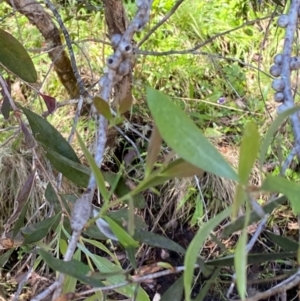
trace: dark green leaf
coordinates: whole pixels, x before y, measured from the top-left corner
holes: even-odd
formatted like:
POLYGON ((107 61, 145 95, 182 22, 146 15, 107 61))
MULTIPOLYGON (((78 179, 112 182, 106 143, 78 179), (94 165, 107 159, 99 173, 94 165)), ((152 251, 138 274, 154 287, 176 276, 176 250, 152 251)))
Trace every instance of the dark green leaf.
POLYGON ((182 297, 183 289, 183 276, 182 276, 176 280, 161 297, 160 301, 181 301, 182 297))
POLYGON ((53 225, 57 223, 57 220, 59 220, 61 216, 61 214, 56 214, 58 215, 42 220, 42 221, 32 225, 26 227, 21 229, 23 235, 24 235, 25 239, 23 243, 23 245, 31 244, 41 240, 42 239, 49 233, 53 225))
POLYGON ((144 243, 151 246, 162 248, 174 251, 178 253, 180 253, 185 254, 186 250, 178 244, 170 239, 166 237, 164 237, 155 233, 146 231, 141 229, 136 229, 134 236, 134 240, 135 239, 141 243, 144 243))
POLYGON ((49 266, 55 271, 63 273, 67 275, 69 275, 79 280, 84 283, 88 284, 94 287, 103 287, 104 285, 98 278, 90 277, 89 275, 92 271, 88 266, 79 261, 72 259, 71 261, 65 262, 65 261, 54 258, 52 255, 41 249, 39 249, 38 252, 40 255, 49 266))
POLYGON ((74 183, 82 187, 87 187, 87 186, 89 179, 90 173, 90 169, 79 163, 73 161, 63 156, 58 153, 51 150, 48 150, 46 154, 47 157, 56 170, 62 173, 63 175, 74 183))
POLYGON ((66 158, 75 162, 80 163, 80 161, 77 156, 74 150, 61 134, 45 119, 37 114, 23 107, 22 109, 27 118, 33 133, 37 141, 42 144, 46 151, 51 150, 57 153, 66 158))
POLYGON ((193 301, 203 301, 207 296, 211 286, 213 285, 216 280, 217 277, 220 273, 221 268, 220 267, 216 269, 213 274, 210 278, 210 279, 206 281, 205 285, 201 288, 200 293, 198 295, 193 301))
MULTIPOLYGON (((238 218, 233 222, 224 227, 221 237, 223 239, 228 237, 235 232, 240 230, 243 229, 245 222, 245 216, 242 216, 238 218)), ((282 204, 287 201, 287 199, 284 195, 280 197, 275 199, 276 200, 271 201, 267 204, 262 207, 263 211, 267 214, 270 214, 278 205, 282 204)), ((251 211, 250 217, 249 224, 251 224, 260 220, 261 218, 255 211, 251 211)))
POLYGON ((46 189, 45 193, 45 197, 49 203, 53 205, 55 214, 57 214, 62 211, 61 205, 58 198, 56 193, 50 182, 49 182, 46 189))
POLYGON ((280 247, 286 252, 294 251, 297 252, 300 246, 298 242, 290 239, 286 237, 274 234, 274 233, 267 231, 265 232, 272 242, 276 244, 280 247))
POLYGON ((162 137, 175 152, 181 157, 193 165, 218 176, 228 178, 237 181, 238 177, 234 170, 211 143, 207 139, 189 117, 165 95, 153 89, 149 88, 147 90, 147 99, 150 110, 162 137))
POLYGON ((1 29, 0 30, 0 63, 6 68, 18 76, 25 81, 32 83, 35 83, 37 80, 37 73, 35 69, 34 65, 30 57, 25 49, 17 39, 16 39, 10 34, 1 29))
POLYGON ((3 268, 6 263, 9 259, 14 250, 14 248, 7 250, 5 253, 0 256, 0 268, 3 268))
POLYGON ((4 97, 1 107, 1 112, 6 120, 7 119, 9 118, 9 116, 11 109, 10 103, 8 98, 6 97, 4 97))
POLYGON ((291 203, 293 210, 294 214, 299 214, 300 212, 300 204, 299 200, 300 190, 300 184, 298 183, 293 182, 283 177, 279 176, 267 176, 261 187, 264 190, 272 192, 278 192, 283 194, 288 198, 291 203))

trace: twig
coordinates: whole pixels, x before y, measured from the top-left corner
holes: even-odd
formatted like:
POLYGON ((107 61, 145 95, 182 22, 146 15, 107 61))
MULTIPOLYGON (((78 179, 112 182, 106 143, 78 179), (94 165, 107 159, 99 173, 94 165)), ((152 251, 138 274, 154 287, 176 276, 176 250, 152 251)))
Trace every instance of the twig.
POLYGON ((155 26, 150 29, 147 33, 137 45, 137 48, 139 48, 158 28, 162 25, 175 13, 178 8, 182 3, 185 0, 178 0, 172 8, 155 26))
MULTIPOLYGON (((141 30, 148 23, 152 1, 153 0, 139 0, 141 1, 136 1, 138 8, 135 18, 127 28, 124 34, 120 39, 116 47, 115 53, 107 59, 107 64, 108 70, 100 80, 99 82, 100 90, 100 96, 103 100, 108 101, 113 87, 120 80, 130 71, 126 64, 133 55, 133 49, 131 43, 134 33, 141 30), (121 70, 121 63, 123 68, 121 70), (124 72, 125 68, 127 72, 124 72)), ((76 249, 78 240, 85 225, 90 217, 92 205, 92 201, 96 187, 96 182, 94 174, 92 172, 87 189, 79 199, 77 199, 73 207, 71 219, 72 236, 71 236, 66 253, 64 257, 64 261, 70 261, 76 249)), ((100 167, 103 159, 106 141, 107 139, 106 135, 107 121, 104 116, 100 115, 98 121, 96 137, 95 156, 95 163, 100 167)), ((60 274, 58 278, 51 287, 52 290, 47 289, 48 295, 54 290, 53 299, 57 298, 61 292, 61 288, 64 277, 64 274, 60 274)), ((64 29, 63 31, 66 37, 67 44, 71 51, 70 55, 73 54, 72 48, 67 31, 61 22, 60 23, 64 29)), ((44 292, 32 300, 37 301, 46 298, 44 292)), ((61 21, 61 19, 54 6, 50 3, 49 6, 51 6, 55 11, 54 15, 61 21)), ((76 63, 73 55, 72 63, 76 68, 76 63)), ((49 0, 44 1, 49 2, 49 0)))
POLYGON ((79 87, 80 95, 84 96, 85 94, 85 90, 83 82, 78 70, 76 61, 71 41, 70 36, 65 26, 59 13, 56 8, 52 3, 50 0, 44 0, 52 12, 62 31, 64 35, 66 42, 67 47, 69 52, 72 68, 77 81, 77 83, 79 87))
POLYGON ((2 87, 3 91, 5 95, 9 100, 11 108, 15 111, 17 111, 17 105, 16 107, 15 103, 10 94, 7 87, 7 84, 2 76, 0 74, 0 84, 2 87))
POLYGON ((192 48, 185 50, 174 50, 158 52, 139 50, 136 52, 145 55, 153 55, 160 56, 175 54, 189 54, 194 52, 200 48, 210 43, 216 39, 220 37, 228 34, 243 28, 246 26, 252 25, 260 21, 273 17, 273 14, 272 16, 268 16, 261 18, 249 21, 248 21, 237 27, 225 31, 217 34, 209 38, 203 42, 197 44, 192 48))
MULTIPOLYGON (((140 283, 155 279, 164 276, 172 274, 179 273, 185 270, 186 266, 180 266, 178 267, 172 267, 171 269, 160 271, 155 273, 142 276, 139 277, 135 276, 132 278, 128 280, 118 284, 102 287, 96 288, 76 294, 76 297, 80 297, 85 295, 99 291, 105 291, 112 290, 118 288, 135 283, 140 283)), ((196 264, 194 268, 199 268, 199 265, 196 264)))
MULTIPOLYGON (((246 299, 246 300, 243 301, 257 301, 267 299, 272 296, 279 293, 286 291, 296 286, 300 283, 300 275, 299 270, 298 272, 287 279, 283 281, 279 284, 275 286, 264 292, 256 294, 256 295, 246 299)), ((237 301, 241 301, 243 300, 239 300, 237 301)))

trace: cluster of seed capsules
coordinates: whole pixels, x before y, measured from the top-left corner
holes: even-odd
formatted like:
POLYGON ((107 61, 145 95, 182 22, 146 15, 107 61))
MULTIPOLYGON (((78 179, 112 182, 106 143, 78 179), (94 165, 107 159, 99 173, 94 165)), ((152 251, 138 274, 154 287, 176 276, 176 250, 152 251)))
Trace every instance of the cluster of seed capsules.
MULTIPOLYGON (((285 88, 291 88, 286 86, 287 82, 284 77, 285 76, 282 71, 283 59, 283 54, 276 54, 273 60, 274 64, 270 68, 270 74, 277 78, 272 81, 272 87, 275 91, 274 98, 275 102, 280 103, 284 103, 286 100, 285 88)), ((290 57, 289 62, 289 70, 291 71, 300 69, 300 57, 294 56, 295 57, 290 57)), ((290 20, 290 16, 285 14, 278 17, 277 25, 282 28, 286 28, 289 24, 290 20)), ((277 108, 277 112, 280 113, 286 109, 286 105, 282 105, 277 108)))

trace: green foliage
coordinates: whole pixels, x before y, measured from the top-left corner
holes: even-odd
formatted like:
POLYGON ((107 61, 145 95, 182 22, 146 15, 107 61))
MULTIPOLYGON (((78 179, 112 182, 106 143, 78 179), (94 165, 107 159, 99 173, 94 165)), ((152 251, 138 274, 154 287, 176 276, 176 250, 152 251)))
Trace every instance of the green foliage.
POLYGON ((0 28, 0 63, 11 72, 15 74, 24 80, 28 82, 33 83, 37 81, 37 73, 35 69, 34 65, 30 57, 25 49, 20 42, 11 35, 0 28))

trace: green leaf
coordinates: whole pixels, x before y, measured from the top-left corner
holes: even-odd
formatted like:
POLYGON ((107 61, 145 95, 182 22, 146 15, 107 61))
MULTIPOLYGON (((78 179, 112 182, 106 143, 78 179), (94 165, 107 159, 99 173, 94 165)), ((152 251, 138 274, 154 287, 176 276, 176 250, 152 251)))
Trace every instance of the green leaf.
MULTIPOLYGON (((139 286, 138 292, 136 298, 134 298, 136 286, 136 284, 129 284, 129 285, 115 289, 115 291, 116 291, 126 296, 131 300, 135 299, 137 301, 149 301, 149 298, 146 292, 140 287, 139 286)), ((123 270, 117 266, 112 263, 107 259, 97 255, 94 255, 91 257, 96 266, 98 270, 104 273, 119 272, 117 271, 123 272, 123 270)), ((126 281, 126 276, 125 278, 124 272, 123 274, 111 276, 105 281, 104 282, 105 284, 110 285, 119 284, 126 281)))
POLYGON ((244 300, 246 296, 247 282, 247 273, 246 269, 247 265, 247 255, 246 251, 247 237, 247 228, 243 228, 242 234, 239 239, 237 245, 234 258, 234 263, 236 274, 236 280, 238 292, 241 299, 244 300))
POLYGON ((47 218, 35 224, 25 227, 21 229, 23 235, 24 235, 25 239, 22 245, 26 245, 34 243, 44 238, 49 232, 54 224, 60 219, 61 215, 62 214, 58 214, 52 217, 48 218, 47 218))
POLYGON ((162 137, 173 150, 181 157, 191 164, 216 175, 237 181, 238 177, 235 171, 216 149, 207 139, 189 117, 165 95, 153 89, 149 88, 147 90, 147 99, 150 110, 162 137))
POLYGON ((234 218, 237 216, 240 206, 246 201, 247 197, 246 193, 245 192, 244 188, 242 185, 238 184, 236 188, 235 193, 234 199, 232 207, 233 214, 232 214, 234 218))
POLYGON ((14 250, 14 248, 10 248, 12 249, 7 250, 5 253, 0 256, 0 268, 3 268, 6 263, 9 259, 14 250))
POLYGON ((161 297, 160 301, 180 301, 182 300, 183 286, 183 276, 182 276, 176 280, 161 297))
MULTIPOLYGON (((75 292, 77 281, 77 279, 71 276, 67 275, 66 275, 64 279, 63 288, 63 293, 75 292)), ((73 257, 74 260, 81 261, 81 250, 79 249, 78 248, 73 257)))
POLYGON ((195 265, 198 257, 200 248, 203 246, 211 231, 222 221, 230 215, 231 208, 229 207, 214 217, 202 226, 193 239, 189 246, 185 255, 184 263, 185 267, 184 278, 185 300, 189 301, 191 300, 190 296, 190 292, 191 288, 195 265))
POLYGON ((37 80, 37 73, 35 69, 34 65, 30 57, 25 49, 20 42, 16 39, 10 34, 1 29, 0 30, 0 63, 6 68, 18 76, 25 81, 31 83, 35 83, 37 80))
POLYGON ((168 238, 155 233, 146 231, 141 229, 136 229, 134 236, 134 239, 141 243, 144 243, 151 246, 158 247, 163 249, 167 249, 175 252, 184 254, 186 251, 185 249, 175 242, 168 238))
POLYGON ((260 156, 260 160, 259 160, 261 168, 262 169, 266 156, 269 146, 274 136, 274 135, 280 126, 288 116, 300 110, 300 106, 297 106, 290 109, 289 109, 278 115, 272 123, 267 132, 263 140, 261 148, 260 156))
POLYGON ((147 177, 151 172, 157 159, 161 147, 162 141, 160 134, 156 126, 157 125, 154 125, 152 131, 150 139, 147 150, 146 164, 145 171, 145 177, 147 177))
POLYGON ((99 113, 105 117, 109 122, 113 117, 111 113, 109 105, 105 100, 98 96, 95 96, 93 102, 95 107, 98 112, 99 113))
POLYGON ((89 164, 94 175, 96 180, 97 186, 99 189, 103 198, 107 204, 109 201, 109 193, 106 188, 105 181, 103 176, 93 157, 88 150, 85 145, 83 141, 78 133, 75 134, 77 134, 77 138, 79 142, 81 148, 89 164))
POLYGON ((49 182, 46 188, 45 195, 46 200, 53 206, 55 214, 57 214, 62 211, 61 205, 57 195, 53 187, 50 182, 49 182))
POLYGON ((259 148, 260 137, 257 128, 256 124, 253 122, 249 122, 246 126, 244 134, 242 140, 240 149, 239 164, 238 168, 239 174, 240 184, 247 185, 248 183, 249 176, 254 165, 259 148))
MULTIPOLYGON (((240 230, 244 228, 245 222, 245 216, 242 216, 238 218, 233 222, 224 227, 223 232, 221 235, 221 239, 225 239, 231 235, 235 232, 240 230)), ((283 204, 288 199, 284 196, 275 199, 262 207, 263 211, 267 214, 269 214, 276 208, 281 204, 283 204)), ((248 225, 258 221, 262 218, 255 212, 257 211, 252 211, 250 215, 249 223, 248 225)))
MULTIPOLYGON (((248 264, 259 264, 265 262, 273 261, 282 259, 291 258, 295 257, 297 253, 296 251, 292 252, 268 253, 248 254, 248 264)), ((210 266, 220 267, 233 266, 234 264, 234 255, 230 256, 227 256, 223 258, 216 259, 207 261, 206 264, 210 266)))
POLYGON ((216 280, 217 277, 220 273, 221 267, 220 267, 216 269, 213 274, 208 281, 206 281, 205 285, 201 288, 200 293, 198 295, 193 301, 204 301, 207 296, 211 286, 213 285, 216 280))
POLYGON ((37 114, 23 107, 22 109, 27 118, 31 128, 36 140, 41 143, 45 150, 51 150, 57 153, 66 158, 75 162, 80 163, 80 161, 77 156, 74 150, 61 134, 45 119, 37 114))
POLYGON ((135 248, 139 246, 139 243, 132 238, 124 229, 123 227, 122 227, 112 219, 107 216, 104 216, 103 218, 109 225, 112 231, 118 239, 121 244, 126 248, 133 247, 135 248))
POLYGON ((104 285, 98 278, 94 278, 89 276, 89 275, 92 271, 88 266, 79 261, 73 259, 67 262, 55 258, 50 254, 41 249, 38 249, 38 253, 49 266, 55 271, 63 273, 67 275, 69 275, 79 280, 84 283, 88 284, 94 287, 103 287, 104 285))
POLYGON ((291 203, 294 214, 299 214, 300 212, 300 204, 299 200, 300 190, 300 184, 298 183, 291 182, 291 181, 283 177, 279 176, 267 176, 261 187, 263 191, 264 190, 272 192, 278 192, 283 194, 288 198, 291 203))
POLYGON ((79 163, 73 161, 65 157, 54 151, 50 150, 48 150, 46 154, 46 156, 49 160, 55 169, 63 174, 63 175, 74 183, 82 187, 87 187, 90 175, 90 169, 83 165, 79 163))
POLYGON ((293 251, 297 252, 300 246, 300 245, 298 242, 283 236, 277 235, 271 232, 267 231, 265 231, 266 235, 269 237, 272 242, 276 244, 280 247, 286 252, 293 251))
POLYGON ((204 171, 186 161, 180 158, 178 159, 169 163, 166 167, 161 170, 160 176, 165 177, 168 179, 176 178, 180 178, 189 177, 196 175, 202 175, 204 171))
POLYGON ((28 177, 24 185, 18 195, 16 201, 17 206, 15 208, 13 213, 10 217, 7 222, 7 226, 12 224, 16 221, 13 231, 13 238, 14 238, 24 224, 24 221, 25 217, 29 204, 29 199, 33 186, 36 173, 34 169, 28 177))

